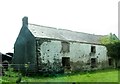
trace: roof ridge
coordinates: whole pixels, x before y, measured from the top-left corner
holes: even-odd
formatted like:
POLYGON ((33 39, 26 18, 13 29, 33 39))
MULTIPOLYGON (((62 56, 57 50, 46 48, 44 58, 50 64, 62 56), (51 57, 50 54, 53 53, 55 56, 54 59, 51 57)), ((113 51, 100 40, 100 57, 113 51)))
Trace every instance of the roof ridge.
POLYGON ((59 28, 47 26, 37 24, 29 23, 28 24, 37 26, 49 28, 60 30, 63 30, 73 32, 85 34, 97 36, 104 36, 106 35, 102 35, 92 34, 84 32, 74 31, 72 30, 59 28))
POLYGON ((86 33, 82 32, 74 31, 66 29, 52 27, 40 25, 28 23, 29 27, 28 29, 30 29, 30 30, 35 37, 46 38, 56 39, 67 40, 75 41, 80 42, 85 42, 85 41, 89 43, 93 43, 100 44, 99 39, 104 36, 106 35, 98 35, 86 33))
POLYGON ((104 35, 100 35, 94 34, 83 32, 76 31, 65 29, 57 29, 60 30, 64 30, 77 33, 81 33, 90 35, 99 36, 106 36, 104 35))
POLYGON ((30 23, 28 23, 28 24, 37 26, 49 28, 55 29, 59 29, 58 28, 52 27, 41 25, 30 23))

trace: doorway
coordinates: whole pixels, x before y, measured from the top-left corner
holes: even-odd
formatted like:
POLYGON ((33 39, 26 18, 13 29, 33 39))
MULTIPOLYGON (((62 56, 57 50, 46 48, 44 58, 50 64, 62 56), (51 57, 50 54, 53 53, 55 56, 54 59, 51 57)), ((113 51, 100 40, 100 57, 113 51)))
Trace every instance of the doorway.
POLYGON ((62 66, 65 67, 70 66, 70 57, 62 57, 62 66))
POLYGON ((97 59, 95 58, 91 58, 91 68, 93 68, 97 67, 97 59))
POLYGON ((109 66, 113 66, 113 59, 111 58, 108 59, 109 66))
POLYGON ((62 57, 62 65, 64 69, 64 73, 71 73, 70 61, 70 57, 62 57))

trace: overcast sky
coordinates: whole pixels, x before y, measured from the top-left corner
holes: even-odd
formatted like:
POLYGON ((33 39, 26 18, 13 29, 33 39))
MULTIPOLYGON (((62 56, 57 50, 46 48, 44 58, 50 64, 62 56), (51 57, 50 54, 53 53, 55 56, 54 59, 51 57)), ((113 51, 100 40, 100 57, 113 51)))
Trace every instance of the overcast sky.
POLYGON ((0 52, 6 53, 7 52, 13 52, 13 49, 15 41, 18 35, 22 25, 22 19, 24 16, 28 16, 29 22, 30 23, 53 27, 65 29, 76 31, 89 33, 93 34, 104 35, 108 34, 111 32, 116 34, 117 36, 118 34, 118 1, 120 0, 0 0, 0 52))

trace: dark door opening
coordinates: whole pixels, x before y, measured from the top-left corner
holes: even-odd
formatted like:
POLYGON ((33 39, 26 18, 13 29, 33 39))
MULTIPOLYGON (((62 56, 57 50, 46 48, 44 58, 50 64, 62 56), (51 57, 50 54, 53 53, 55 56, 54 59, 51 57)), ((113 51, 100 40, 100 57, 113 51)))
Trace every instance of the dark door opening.
POLYGON ((91 58, 91 68, 93 68, 97 67, 97 59, 95 58, 91 58))
POLYGON ((62 57, 62 66, 65 67, 70 67, 70 57, 62 57))
POLYGON ((109 66, 112 66, 113 64, 113 59, 109 58, 108 60, 109 66))

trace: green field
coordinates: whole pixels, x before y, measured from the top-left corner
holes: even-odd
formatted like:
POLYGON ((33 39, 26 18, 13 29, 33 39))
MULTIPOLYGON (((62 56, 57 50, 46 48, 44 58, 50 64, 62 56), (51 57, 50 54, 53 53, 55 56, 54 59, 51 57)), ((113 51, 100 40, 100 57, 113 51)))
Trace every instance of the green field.
MULTIPOLYGON (((65 75, 59 75, 61 74, 54 76, 47 77, 35 76, 30 77, 24 76, 22 78, 22 82, 118 82, 118 70, 113 70, 115 69, 110 70, 110 69, 108 70, 101 70, 90 72, 80 73, 65 75)), ((13 72, 7 72, 5 73, 10 74, 10 78, 8 74, 8 76, 3 76, 0 80, 2 82, 14 82, 16 81, 18 77, 17 78, 17 73, 13 72)))

